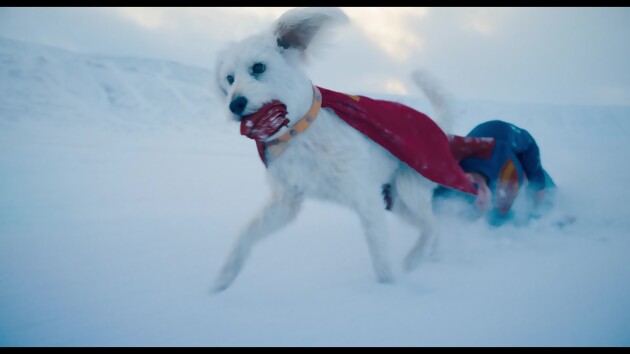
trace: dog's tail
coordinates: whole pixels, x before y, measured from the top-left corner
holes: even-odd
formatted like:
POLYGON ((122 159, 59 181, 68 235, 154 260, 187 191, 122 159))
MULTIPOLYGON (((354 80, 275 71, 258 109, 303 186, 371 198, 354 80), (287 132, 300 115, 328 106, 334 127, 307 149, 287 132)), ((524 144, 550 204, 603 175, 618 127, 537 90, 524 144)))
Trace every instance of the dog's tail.
POLYGON ((414 82, 423 92, 429 101, 435 111, 435 122, 447 133, 452 133, 454 120, 453 109, 450 102, 451 100, 448 94, 444 91, 433 77, 424 70, 415 70, 411 75, 411 77, 414 82))

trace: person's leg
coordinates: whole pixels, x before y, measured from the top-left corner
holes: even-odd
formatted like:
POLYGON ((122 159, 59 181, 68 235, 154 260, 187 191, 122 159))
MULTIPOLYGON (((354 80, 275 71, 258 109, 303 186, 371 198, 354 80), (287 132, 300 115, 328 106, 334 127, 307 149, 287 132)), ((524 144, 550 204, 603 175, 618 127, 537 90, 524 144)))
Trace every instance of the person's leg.
POLYGON ((544 171, 545 183, 545 188, 537 191, 528 189, 528 197, 530 205, 530 218, 540 218, 544 214, 550 211, 553 206, 554 201, 557 187, 549 175, 546 171, 544 171))
POLYGON ((486 214, 486 219, 489 225, 496 227, 499 227, 514 219, 514 213, 511 209, 506 213, 500 213, 497 209, 493 209, 486 214))

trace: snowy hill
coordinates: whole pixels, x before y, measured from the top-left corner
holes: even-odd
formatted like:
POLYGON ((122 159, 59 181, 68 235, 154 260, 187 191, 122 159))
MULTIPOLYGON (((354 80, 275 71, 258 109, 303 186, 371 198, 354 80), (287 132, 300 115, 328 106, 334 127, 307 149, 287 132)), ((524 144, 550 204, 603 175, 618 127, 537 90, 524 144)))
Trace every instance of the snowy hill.
POLYGON ((211 73, 204 69, 181 65, 175 62, 132 58, 117 58, 77 54, 56 48, 30 44, 0 38, 0 76, 2 80, 0 87, 0 120, 14 120, 29 119, 54 120, 58 123, 75 123, 92 124, 99 120, 105 125, 120 124, 148 127, 157 123, 178 126, 207 123, 215 96, 210 91, 211 73))
MULTIPOLYGON (((392 285, 376 284, 358 219, 352 212, 332 204, 308 201, 296 221, 260 244, 231 289, 219 294, 210 294, 211 285, 236 233, 263 204, 267 195, 264 172, 252 142, 238 135, 238 126, 227 122, 212 93, 210 71, 168 61, 83 55, 53 48, 0 39, 0 312, 0 346, 138 345, 143 346, 619 346, 630 346, 630 208, 630 165, 625 161, 630 130, 630 108, 521 104, 493 102, 457 102, 456 133, 464 134, 482 120, 503 119, 525 127, 539 140, 544 165, 560 187, 559 201, 552 213, 525 226, 490 227, 482 220, 471 222, 440 214, 441 260, 424 264, 410 274, 402 273, 402 257, 416 239, 415 231, 390 215, 390 255, 397 281, 392 285), (576 217, 576 223, 560 228, 555 223, 568 215, 576 217)), ((409 96, 398 100, 428 111, 424 98, 409 96)))

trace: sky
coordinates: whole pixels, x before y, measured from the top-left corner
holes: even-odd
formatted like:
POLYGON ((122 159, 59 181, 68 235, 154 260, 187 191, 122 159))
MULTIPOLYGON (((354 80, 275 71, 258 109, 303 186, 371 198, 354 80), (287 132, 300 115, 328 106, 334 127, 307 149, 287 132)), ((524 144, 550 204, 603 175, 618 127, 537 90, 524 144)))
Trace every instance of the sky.
MULTIPOLYGON (((410 73, 416 69, 422 69, 432 74, 452 96, 458 99, 534 103, 601 105, 630 105, 630 14, 630 8, 353 8, 343 8, 350 18, 350 25, 339 28, 325 46, 314 48, 315 55, 306 68, 315 84, 332 89, 349 92, 379 92, 399 94, 419 94, 410 78, 410 73)), ((289 8, 109 8, 0 8, 0 36, 59 47, 82 53, 167 59, 212 70, 217 52, 228 43, 270 28, 274 20, 289 8)))

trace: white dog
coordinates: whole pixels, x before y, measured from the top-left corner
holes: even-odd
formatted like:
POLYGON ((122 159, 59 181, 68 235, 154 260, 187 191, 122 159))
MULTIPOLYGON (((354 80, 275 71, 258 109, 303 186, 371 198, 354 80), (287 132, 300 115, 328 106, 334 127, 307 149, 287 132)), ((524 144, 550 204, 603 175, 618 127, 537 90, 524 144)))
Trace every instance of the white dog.
POLYGON ((378 282, 393 282, 393 274, 385 252, 386 220, 382 186, 388 186, 388 196, 394 201, 391 210, 419 229, 420 236, 404 260, 404 268, 411 271, 431 247, 425 247, 436 240, 436 224, 431 205, 432 192, 436 184, 402 162, 388 151, 346 123, 333 110, 319 107, 321 96, 300 66, 306 49, 326 29, 335 24, 347 22, 347 17, 340 9, 291 9, 276 21, 271 31, 247 38, 233 45, 220 54, 216 67, 216 77, 233 119, 241 123, 241 131, 258 137, 261 156, 266 161, 268 177, 271 182, 272 198, 257 217, 253 219, 238 237, 222 268, 216 283, 216 290, 223 290, 230 286, 239 273, 255 243, 286 225, 296 217, 304 198, 317 198, 337 202, 358 212, 364 232, 378 282), (258 116, 245 124, 242 120, 254 116, 258 116), (265 120, 266 124, 257 125, 259 120, 265 120))

